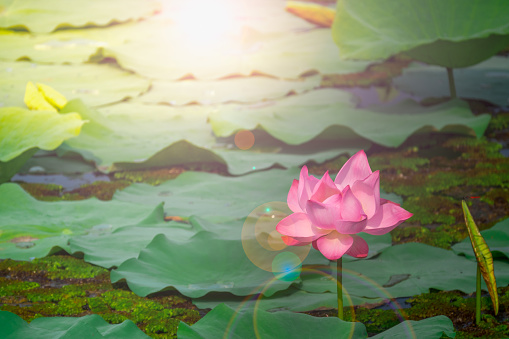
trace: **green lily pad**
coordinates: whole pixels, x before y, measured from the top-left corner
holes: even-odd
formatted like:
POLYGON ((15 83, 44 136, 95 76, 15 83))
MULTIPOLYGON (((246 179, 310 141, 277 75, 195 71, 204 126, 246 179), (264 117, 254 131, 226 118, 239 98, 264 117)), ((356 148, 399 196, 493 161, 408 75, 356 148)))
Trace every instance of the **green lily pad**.
MULTIPOLYGON (((120 227, 114 230, 110 229, 104 232, 94 232, 81 236, 75 236, 69 241, 71 253, 80 252, 84 254, 84 260, 86 261, 105 268, 117 267, 125 261, 131 258, 137 258, 141 250, 145 248, 157 234, 163 234, 169 238, 181 241, 188 240, 198 232, 207 229, 218 232, 222 229, 231 232, 235 229, 228 225, 215 225, 212 228, 207 221, 193 217, 189 218, 189 224, 173 221, 165 222, 162 204, 160 204, 148 219, 137 225, 120 227)), ((240 226, 241 227, 242 222, 236 222, 235 226, 240 226)), ((241 229, 237 227, 236 234, 241 229)), ((237 240, 240 241, 240 235, 237 240)))
MULTIPOLYGON (((227 305, 221 304, 216 307, 197 323, 191 326, 181 322, 177 334, 179 338, 190 339, 202 339, 226 337, 235 339, 260 338, 284 338, 288 337, 299 338, 367 338, 367 332, 363 323, 347 322, 335 317, 315 317, 304 314, 294 313, 285 311, 281 312, 271 313, 255 308, 240 313, 227 305)), ((413 337, 427 339, 437 339, 445 335, 451 338, 455 336, 454 326, 451 320, 443 315, 418 321, 405 321, 373 337, 378 339, 385 338, 408 338, 410 332, 413 337)))
POLYGON ((153 14, 160 8, 159 3, 155 1, 131 0, 127 7, 123 1, 110 1, 106 3, 99 0, 77 0, 67 6, 60 1, 56 0, 50 0, 42 2, 35 0, 20 1, 12 0, 2 0, 0 3, 0 28, 23 28, 34 33, 48 33, 60 28, 81 27, 93 25, 98 26, 106 26, 112 23, 122 22, 144 18, 153 14))
MULTIPOLYGON (((342 265, 348 274, 344 284, 346 290, 353 295, 373 298, 378 297, 404 297, 424 293, 428 293, 430 288, 441 290, 459 290, 465 293, 472 293, 475 289, 476 263, 463 257, 457 255, 450 251, 418 243, 406 243, 385 249, 379 256, 368 260, 358 260, 346 263, 342 265)), ((322 275, 317 274, 303 277, 304 282, 301 289, 307 291, 316 293, 336 290, 336 285, 334 281, 329 279, 323 279, 322 275)), ((509 283, 509 264, 505 262, 495 261, 495 276, 501 286, 509 283)), ((483 286, 486 291, 486 286, 483 281, 483 286)))
POLYGON ((301 93, 319 87, 321 80, 320 76, 307 77, 296 81, 289 81, 260 76, 255 76, 251 77, 242 77, 211 81, 186 80, 182 81, 154 81, 150 90, 136 100, 145 103, 160 104, 183 105, 191 103, 208 104, 219 104, 227 102, 241 102, 245 103, 262 101, 268 99, 275 99, 286 96, 291 93, 301 93))
POLYGON ((17 106, 26 107, 23 100, 27 81, 44 83, 53 87, 69 99, 80 98, 89 105, 94 106, 102 105, 120 101, 124 99, 137 96, 148 89, 150 85, 149 81, 127 72, 105 65, 84 64, 80 65, 39 65, 26 62, 0 62, 0 106, 17 106))
POLYGON ((473 132, 479 137, 483 134, 490 120, 490 115, 474 116, 465 102, 458 100, 454 100, 438 105, 427 107, 422 107, 410 99, 391 106, 372 106, 367 109, 358 109, 354 107, 352 95, 344 91, 333 89, 321 89, 275 101, 269 102, 260 107, 232 105, 224 105, 210 115, 210 120, 214 133, 218 136, 229 136, 241 129, 253 129, 260 126, 273 137, 293 145, 304 143, 318 136, 331 126, 338 126, 342 128, 341 133, 335 133, 345 138, 362 137, 387 147, 398 147, 413 133, 427 129, 449 130, 469 134, 473 132))
POLYGON ((255 173, 239 177, 227 177, 211 173, 190 171, 182 173, 176 179, 165 182, 155 187, 147 184, 134 184, 114 194, 115 200, 138 204, 154 206, 164 201, 165 211, 168 215, 177 215, 183 217, 188 217, 192 215, 197 215, 208 220, 215 222, 244 218, 260 205, 273 201, 286 201, 292 178, 298 178, 299 168, 293 168, 289 170, 273 170, 255 173))
POLYGON ((1 239, 0 246, 0 259, 10 258, 16 260, 28 260, 32 258, 39 258, 63 249, 70 253, 68 240, 76 235, 82 235, 116 228, 122 226, 140 222, 154 210, 153 206, 132 204, 115 200, 106 202, 93 198, 80 201, 45 202, 39 201, 32 197, 16 184, 10 183, 0 185, 0 230, 1 239))
POLYGON ((286 79, 294 79, 311 71, 315 71, 326 74, 337 73, 343 74, 364 71, 370 63, 365 61, 341 61, 338 57, 337 47, 332 40, 329 29, 318 29, 301 32, 269 33, 247 30, 244 34, 230 35, 216 41, 210 46, 205 46, 203 41, 194 43, 190 38, 185 39, 185 33, 175 27, 170 20, 149 20, 132 27, 127 27, 121 32, 119 27, 119 34, 130 37, 129 41, 108 43, 105 47, 101 48, 98 57, 115 58, 122 67, 152 79, 175 80, 191 75, 199 80, 212 80, 234 75, 248 76, 255 72, 286 79), (148 36, 145 32, 152 32, 148 36))
POLYGON ((198 106, 189 106, 177 108, 165 106, 154 106, 139 104, 130 104, 126 103, 110 106, 101 110, 100 112, 88 107, 78 100, 72 100, 62 110, 62 112, 77 111, 90 122, 79 137, 65 144, 64 150, 80 153, 85 159, 94 161, 97 165, 108 169, 113 163, 122 161, 135 162, 143 162, 165 147, 180 140, 186 139, 199 145, 212 144, 214 140, 202 109, 198 106))
POLYGON ((84 123, 79 114, 75 113, 64 114, 48 111, 32 111, 18 107, 5 107, 0 109, 0 161, 5 162, 15 158, 24 152, 33 148, 38 148, 46 150, 52 150, 56 148, 65 140, 79 135, 81 127, 84 123))
POLYGON ((275 280, 273 274, 255 266, 245 254, 241 242, 236 238, 223 238, 211 232, 203 231, 198 233, 188 240, 178 241, 169 239, 163 234, 158 234, 146 248, 141 251, 137 259, 130 259, 124 262, 116 269, 111 272, 111 279, 113 283, 125 279, 131 290, 138 295, 145 296, 157 292, 170 289, 176 289, 184 295, 194 298, 203 296, 210 292, 229 292, 236 295, 247 295, 259 292, 265 288, 264 293, 269 296, 280 290, 288 288, 294 281, 275 280))
POLYGON ((130 320, 126 320, 120 324, 108 324, 101 316, 94 314, 81 317, 53 317, 39 318, 32 320, 29 324, 16 314, 5 311, 0 311, 0 321, 3 325, 0 329, 0 336, 4 338, 15 339, 20 338, 38 338, 42 339, 87 337, 115 339, 113 338, 140 339, 149 338, 130 320))
POLYGON ((426 339, 434 339, 443 338, 444 335, 450 338, 454 338, 456 334, 452 321, 446 316, 441 315, 417 321, 409 320, 410 321, 405 321, 371 338, 380 339, 404 339, 409 337, 410 332, 413 338, 426 339))
POLYGON ((509 2, 493 2, 487 3, 481 0, 471 1, 467 7, 461 0, 442 2, 413 0, 403 4, 395 2, 388 3, 373 0, 364 2, 348 1, 338 1, 335 20, 332 29, 335 42, 338 44, 342 58, 367 60, 382 59, 406 50, 412 58, 446 67, 466 67, 485 60, 504 48, 509 44, 509 26, 506 14, 509 10, 509 2), (482 11, 477 10, 482 7, 482 11))
POLYGON ((0 107, 0 183, 8 181, 38 149, 52 150, 56 148, 65 140, 76 136, 80 133, 81 127, 84 123, 79 114, 75 113, 61 115, 56 112, 46 111, 32 111, 18 107, 0 107))
MULTIPOLYGON (((509 258, 509 219, 505 219, 504 221, 498 223, 494 226, 487 230, 482 231, 481 234, 485 240, 494 258, 501 257, 509 258)), ((476 261, 476 257, 475 257, 469 237, 451 247, 451 249, 458 255, 464 255, 471 260, 476 261)))
POLYGON ((28 32, 24 32, 5 30, 0 29, 0 44, 3 48, 0 52, 0 59, 3 61, 14 61, 29 60, 35 62, 56 64, 69 63, 77 64, 87 62, 91 55, 95 54, 98 48, 103 47, 107 44, 104 40, 104 34, 109 30, 102 29, 68 30, 58 31, 54 33, 35 36, 28 32), (98 31, 103 32, 103 39, 101 39, 98 31))
POLYGON ((225 305, 218 305, 203 318, 191 326, 180 322, 177 334, 178 338, 187 339, 229 338, 236 339, 269 338, 367 338, 366 327, 361 323, 347 322, 335 317, 315 317, 304 314, 285 312, 270 313, 262 310, 255 309, 240 313, 225 305))
MULTIPOLYGON (((167 181, 157 186, 153 186, 141 183, 132 185, 114 194, 115 200, 144 205, 155 206, 164 201, 165 211, 168 215, 177 215, 183 217, 198 216, 213 222, 244 218, 260 205, 271 202, 286 202, 292 179, 298 179, 300 171, 297 167, 286 170, 272 170, 250 174, 238 177, 228 177, 211 173, 186 171, 173 180, 167 181)), ((382 197, 390 198, 382 192, 382 197)))
MULTIPOLYGON (((471 99, 484 100, 500 106, 509 106, 509 97, 507 93, 509 92, 509 60, 505 57, 494 57, 472 67, 454 70, 454 75, 457 93, 458 97, 471 99)), ((420 98, 439 97, 449 97, 450 93, 447 72, 443 67, 432 66, 413 63, 410 67, 403 70, 403 75, 394 79, 394 84, 399 90, 410 93, 420 98)))

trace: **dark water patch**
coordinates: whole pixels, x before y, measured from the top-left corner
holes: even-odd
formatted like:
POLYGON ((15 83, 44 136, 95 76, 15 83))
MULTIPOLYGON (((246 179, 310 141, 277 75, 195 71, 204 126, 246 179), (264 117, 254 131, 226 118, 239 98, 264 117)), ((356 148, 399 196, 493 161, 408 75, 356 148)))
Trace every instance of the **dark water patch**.
POLYGON ((58 185, 63 187, 63 192, 71 191, 80 187, 83 185, 89 184, 100 181, 107 182, 111 182, 110 178, 106 175, 101 173, 90 172, 88 173, 73 175, 51 174, 16 174, 11 178, 11 182, 39 183, 40 184, 51 184, 58 185))

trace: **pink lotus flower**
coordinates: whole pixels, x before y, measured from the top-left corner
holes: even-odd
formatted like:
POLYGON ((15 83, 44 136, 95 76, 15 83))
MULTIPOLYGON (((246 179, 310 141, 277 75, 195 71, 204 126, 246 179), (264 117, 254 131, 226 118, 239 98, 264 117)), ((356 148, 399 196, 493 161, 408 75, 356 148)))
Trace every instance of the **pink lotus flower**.
POLYGON ((362 232, 374 235, 380 235, 389 232, 407 219, 414 215, 393 202, 380 198, 379 181, 379 171, 372 172, 369 165, 365 152, 361 150, 349 159, 338 173, 333 182, 327 171, 320 180, 309 174, 306 165, 302 168, 299 180, 294 180, 288 195, 287 202, 290 209, 294 212, 279 222, 276 228, 286 245, 300 246, 312 243, 314 248, 318 250, 331 261, 341 258, 345 254, 359 258, 367 257, 368 251, 368 246, 365 240, 355 234, 362 232))

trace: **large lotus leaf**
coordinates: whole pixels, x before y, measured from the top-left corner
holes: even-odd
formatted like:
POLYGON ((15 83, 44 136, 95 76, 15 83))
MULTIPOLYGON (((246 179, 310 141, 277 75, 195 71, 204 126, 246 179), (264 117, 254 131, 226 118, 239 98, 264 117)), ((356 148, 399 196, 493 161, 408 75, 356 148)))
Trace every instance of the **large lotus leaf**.
MULTIPOLYGON (((504 221, 498 223, 489 229, 481 232, 481 234, 485 240, 494 258, 501 257, 509 258, 509 219, 505 219, 504 221)), ((460 242, 456 244, 451 248, 455 253, 464 255, 475 262, 476 260, 469 237, 460 242)))
MULTIPOLYGON (((509 59, 505 57, 493 57, 486 61, 472 67, 454 70, 454 75, 456 90, 458 97, 473 99, 484 100, 500 106, 509 106, 509 59)), ((443 67, 432 66, 414 63, 409 67, 403 70, 403 75, 394 79, 394 83, 397 88, 402 91, 411 93, 420 98, 437 97, 450 97, 450 92, 447 72, 443 67)))
MULTIPOLYGON (((177 333, 179 338, 187 339, 230 338, 238 339, 259 338, 367 338, 367 332, 365 327, 362 323, 354 322, 346 322, 336 317, 315 317, 299 313, 285 312, 270 313, 256 308, 240 313, 235 309, 223 304, 216 307, 197 323, 191 326, 181 322, 177 333)), ((454 327, 452 321, 443 315, 418 321, 405 321, 384 332, 378 334, 373 338, 406 338, 410 337, 428 339, 439 339, 444 334, 451 338, 455 336, 454 327)))
POLYGON ((423 339, 433 339, 444 338, 444 335, 450 338, 454 338, 456 334, 452 320, 445 316, 441 315, 417 321, 409 320, 410 321, 405 321, 371 338, 378 339, 405 339, 409 337, 423 339))
POLYGON ((0 107, 0 183, 8 181, 35 152, 39 149, 52 150, 56 148, 65 140, 74 137, 78 135, 84 122, 78 113, 72 113, 64 115, 49 111, 32 111, 18 107, 0 107))
POLYGON ((403 3, 396 1, 385 1, 381 2, 376 0, 361 1, 340 0, 337 4, 336 16, 332 28, 334 40, 338 44, 342 58, 369 60, 383 59, 403 51, 409 51, 413 58, 447 67, 466 67, 482 61, 492 56, 498 51, 506 47, 509 42, 509 22, 507 18, 509 3, 504 1, 492 1, 488 3, 481 0, 472 0, 467 7, 462 0, 442 1, 438 0, 426 1, 414 0, 403 3), (477 10, 482 7, 482 11, 477 10))
POLYGON ((175 28, 171 22, 160 20, 151 20, 145 22, 141 22, 135 27, 119 28, 119 33, 130 37, 129 41, 110 43, 101 49, 100 56, 115 58, 122 67, 150 78, 168 80, 175 80, 191 75, 200 80, 218 79, 233 75, 249 75, 256 72, 287 79, 294 79, 310 71, 317 71, 323 73, 353 73, 362 71, 370 64, 365 61, 339 61, 337 48, 331 38, 329 30, 319 29, 301 32, 283 33, 261 33, 247 29, 243 34, 227 36, 205 47, 203 42, 193 44, 193 40, 188 38, 181 30, 175 28))
POLYGON ((0 29, 0 44, 2 48, 0 51, 0 60, 5 61, 15 61, 28 59, 34 62, 51 63, 80 63, 88 61, 91 55, 95 54, 99 47, 103 47, 106 43, 99 40, 92 39, 88 37, 90 30, 84 30, 60 31, 50 34, 33 36, 32 33, 6 30, 0 29))
POLYGON ((0 322, 2 325, 0 328, 0 337, 12 339, 36 338, 43 339, 51 339, 58 338, 65 339, 90 337, 97 338, 114 339, 118 338, 133 339, 144 339, 149 337, 142 332, 131 320, 126 320, 120 324, 108 324, 101 316, 94 314, 81 317, 54 317, 38 318, 33 320, 29 324, 16 314, 5 311, 0 311, 0 322))
MULTIPOLYGON (((310 161, 321 163, 344 154, 352 155, 361 149, 369 149, 372 144, 365 140, 359 139, 358 140, 344 141, 324 145, 323 141, 319 146, 306 147, 306 145, 292 146, 287 145, 277 140, 272 146, 264 147, 255 146, 247 150, 241 150, 232 144, 213 145, 206 148, 196 146, 186 141, 180 141, 175 143, 155 154, 146 161, 138 162, 115 162, 110 170, 132 170, 156 167, 165 167, 193 163, 215 163, 224 164, 230 174, 240 175, 259 170, 265 170, 277 165, 288 168, 302 165, 310 161)), ((86 157, 86 152, 78 151, 86 157)), ((101 170, 108 170, 108 168, 101 168, 101 170)), ((259 143, 257 138, 255 143, 259 143)), ((90 154, 94 151, 90 150, 90 154)))
POLYGON ((201 297, 210 292, 229 292, 236 295, 247 295, 263 291, 268 297, 276 292, 288 288, 294 281, 274 280, 273 274, 254 265, 244 252, 242 242, 235 238, 224 238, 212 232, 202 231, 188 240, 178 241, 169 239, 163 234, 158 234, 146 248, 141 251, 137 259, 132 258, 124 262, 116 269, 111 272, 111 281, 114 283, 124 278, 131 290, 138 295, 142 296, 168 289, 176 289, 181 293, 191 298, 201 297))
POLYGON ((346 322, 336 317, 314 317, 309 315, 289 312, 270 313, 259 309, 254 309, 241 313, 225 305, 218 305, 203 318, 191 326, 180 322, 177 334, 178 338, 187 339, 229 338, 234 339, 271 338, 367 338, 366 328, 362 323, 346 322))
MULTIPOLYGON (((122 190, 116 192, 114 196, 116 200, 139 204, 154 206, 164 201, 165 211, 168 215, 177 215, 183 217, 188 217, 192 215, 196 215, 211 221, 220 221, 243 218, 247 216, 260 205, 271 202, 285 202, 293 179, 298 179, 299 171, 298 167, 285 170, 276 169, 235 177, 227 177, 212 173, 187 171, 181 174, 176 179, 167 181, 155 187, 147 184, 134 184, 122 190)), ((382 193, 382 197, 389 197, 382 193)))
POLYGON ((93 198, 79 201, 45 202, 37 200, 31 196, 15 183, 5 183, 0 186, 0 233, 1 237, 0 248, 0 258, 9 258, 17 260, 28 260, 32 257, 42 257, 57 251, 61 248, 70 253, 68 241, 72 236, 90 233, 140 222, 153 211, 154 206, 128 203, 115 200, 106 202, 93 198))
MULTIPOLYGON (((185 241, 189 239, 200 231, 207 230, 221 234, 231 234, 236 235, 240 232, 242 225, 242 221, 238 221, 222 224, 212 224, 204 220, 194 217, 189 218, 189 224, 173 221, 165 222, 162 204, 152 213, 152 215, 141 223, 136 225, 120 227, 116 229, 108 229, 103 232, 91 232, 86 235, 73 237, 70 241, 70 249, 73 254, 77 252, 84 253, 84 260, 93 264, 107 268, 116 267, 128 259, 138 257, 140 251, 148 245, 157 234, 163 234, 173 240, 185 241)), ((236 239, 241 242, 239 234, 236 239)))
POLYGON ((0 28, 23 28, 35 33, 48 33, 59 28, 80 27, 93 25, 100 26, 105 26, 114 23, 140 19, 154 14, 160 7, 158 1, 131 0, 128 2, 120 0, 106 2, 99 0, 77 0, 73 1, 72 5, 63 3, 58 0, 48 0, 43 2, 36 0, 26 0, 22 1, 10 0, 0 0, 0 28))
POLYGON ((297 81, 289 81, 260 76, 254 76, 252 77, 242 77, 211 81, 186 80, 182 81, 154 81, 149 91, 136 100, 145 103, 160 104, 183 105, 191 103, 198 103, 207 105, 212 104, 219 104, 227 102, 237 102, 250 103, 263 101, 267 99, 275 99, 286 96, 291 93, 301 93, 319 87, 321 80, 321 76, 314 76, 301 79, 297 81))
POLYGON ((48 150, 52 150, 56 148, 65 140, 79 135, 81 127, 84 123, 79 114, 75 113, 64 114, 60 114, 50 111, 32 111, 18 107, 5 107, 0 109, 0 161, 6 162, 20 155, 27 150, 34 148, 38 148, 48 150))
POLYGON ((184 172, 175 179, 163 183, 155 187, 147 184, 134 184, 121 191, 115 192, 115 200, 138 204, 155 205, 164 202, 165 210, 168 215, 176 215, 184 217, 195 215, 214 221, 243 218, 250 214, 254 209, 263 204, 275 201, 286 201, 292 179, 298 178, 299 172, 298 167, 287 170, 273 170, 250 174, 238 177, 228 177, 206 172, 184 172))
MULTIPOLYGON (((348 275, 349 280, 345 278, 345 288, 350 294, 368 297, 404 297, 424 293, 428 293, 430 288, 441 290, 459 290, 465 293, 472 293, 475 289, 476 263, 450 251, 418 243, 407 243, 388 248, 377 257, 367 260, 359 260, 346 263, 343 266, 348 275)), ((314 278, 311 274, 306 277, 301 289, 315 293, 335 290, 336 286, 334 280, 324 279, 322 275, 315 274, 314 278)), ((509 264, 501 261, 495 261, 495 277, 502 287, 509 283, 509 264)), ((485 282, 482 286, 486 290, 485 282)))
MULTIPOLYGON (((284 291, 280 291, 269 297, 261 296, 252 298, 248 300, 244 297, 240 297, 225 293, 209 294, 201 298, 196 298, 192 300, 193 304, 202 309, 213 308, 222 303, 223 303, 241 312, 252 309, 258 309, 271 312, 285 310, 295 312, 304 312, 322 308, 330 309, 337 308, 337 294, 328 292, 322 293, 312 293, 300 290, 294 287, 291 287, 284 291)), ((350 295, 348 299, 344 297, 344 306, 355 305, 378 304, 384 300, 383 298, 367 298, 350 295)))
POLYGON ((465 102, 458 100, 452 100, 442 104, 428 107, 422 107, 410 99, 391 106, 372 106, 366 109, 358 109, 354 107, 352 95, 344 91, 333 89, 321 89, 267 103, 263 106, 257 107, 246 105, 223 105, 210 115, 210 122, 215 134, 219 136, 229 136, 241 129, 253 129, 259 125, 274 137, 292 145, 304 143, 316 137, 330 126, 338 126, 347 127, 345 133, 337 134, 343 137, 351 137, 357 135, 384 146, 396 147, 402 144, 410 135, 419 130, 434 128, 440 130, 446 128, 457 132, 470 133, 474 132, 478 137, 483 134, 490 120, 490 115, 474 116, 465 102))
POLYGON ((64 149, 80 153, 87 160, 93 160, 98 165, 108 168, 115 162, 140 162, 144 161, 169 145, 183 139, 199 145, 213 144, 214 140, 204 112, 204 108, 197 106, 174 107, 164 106, 123 103, 103 108, 100 112, 86 106, 79 100, 72 100, 60 111, 64 112, 76 111, 91 122, 83 130, 80 136, 66 143, 64 149))
POLYGON ((105 65, 84 64, 80 65, 38 65, 27 62, 0 62, 0 106, 17 106, 26 107, 23 101, 26 85, 28 81, 44 83, 56 89, 69 99, 80 98, 89 105, 94 106, 102 105, 120 101, 127 98, 137 96, 149 88, 150 82, 133 74, 105 65))

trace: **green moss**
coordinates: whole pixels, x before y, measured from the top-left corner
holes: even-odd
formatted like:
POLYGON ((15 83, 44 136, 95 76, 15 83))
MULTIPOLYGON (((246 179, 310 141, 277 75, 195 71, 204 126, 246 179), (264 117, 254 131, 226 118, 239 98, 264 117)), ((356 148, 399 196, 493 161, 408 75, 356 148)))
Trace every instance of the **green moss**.
POLYGON ((462 152, 461 158, 466 159, 494 159, 503 157, 499 152, 502 146, 498 143, 489 141, 484 137, 479 138, 471 137, 458 137, 456 138, 452 138, 446 141, 442 146, 449 148, 462 152))
POLYGON ((15 261, 8 259, 0 262, 0 271, 11 271, 12 273, 21 272, 28 272, 41 274, 50 279, 80 279, 95 278, 101 275, 105 277, 109 273, 106 269, 86 263, 82 260, 69 256, 56 255, 34 260, 30 262, 20 261, 15 261))
POLYGON ((119 179, 126 180, 133 183, 142 182, 153 185, 158 185, 165 181, 173 179, 186 170, 179 167, 172 167, 172 168, 132 171, 126 171, 118 172, 114 173, 114 178, 119 179))
MULTIPOLYGON (((368 309, 362 308, 357 308, 355 311, 355 321, 363 323, 366 327, 368 333, 378 333, 386 330, 400 323, 397 314, 392 310, 368 309)), ((345 321, 351 321, 351 319, 346 320, 351 317, 348 311, 345 317, 345 321)))
POLYGON ((26 183, 22 182, 18 184, 27 192, 36 199, 46 201, 56 201, 61 200, 62 190, 63 192, 63 187, 59 185, 52 184, 30 183, 26 183))
POLYGON ((111 200, 115 192, 123 189, 131 184, 131 182, 126 180, 117 180, 109 182, 104 181, 100 181, 85 185, 71 191, 63 196, 63 200, 79 200, 89 198, 93 196, 98 198, 100 200, 111 200))
POLYGON ((457 201, 449 197, 428 195, 424 196, 409 197, 403 202, 402 207, 414 214, 409 221, 418 222, 422 225, 428 225, 436 223, 441 224, 450 225, 461 219, 462 213, 461 207, 457 201))
POLYGON ((492 118, 488 126, 488 129, 493 130, 503 130, 509 127, 509 113, 502 113, 492 118))
POLYGON ((3 277, 0 277, 0 296, 11 296, 16 295, 20 292, 34 289, 40 286, 37 282, 22 281, 14 280, 7 279, 3 277))

